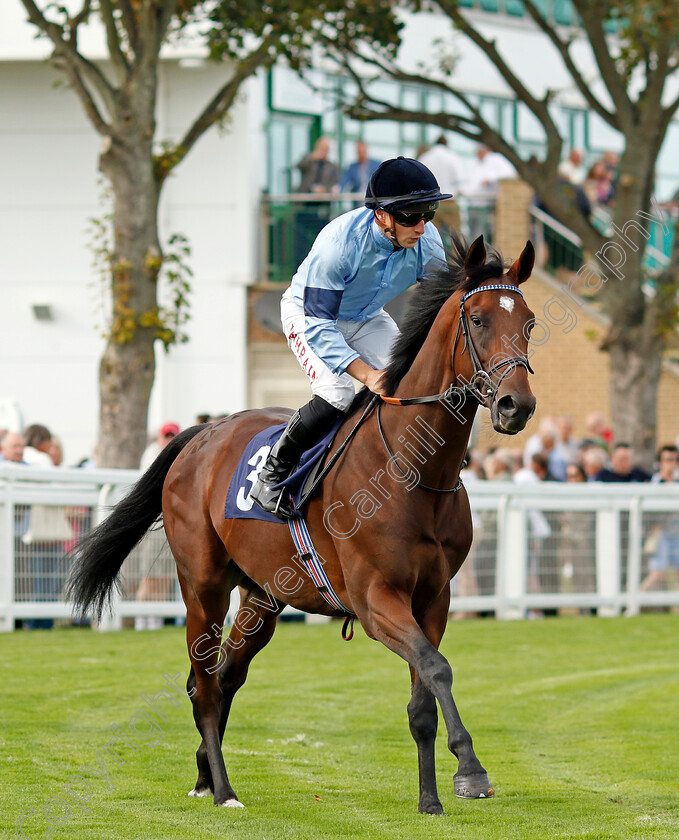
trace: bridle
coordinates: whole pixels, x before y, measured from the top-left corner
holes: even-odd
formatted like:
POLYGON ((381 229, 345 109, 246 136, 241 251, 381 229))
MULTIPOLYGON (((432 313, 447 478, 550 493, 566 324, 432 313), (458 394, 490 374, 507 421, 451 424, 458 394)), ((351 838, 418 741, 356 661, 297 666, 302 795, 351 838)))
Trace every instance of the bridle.
MULTIPOLYGON (((458 325, 452 350, 451 366, 453 373, 453 382, 444 393, 420 397, 406 398, 381 396, 381 400, 390 405, 405 406, 435 402, 443 400, 450 402, 455 394, 462 398, 457 407, 463 405, 468 393, 481 405, 490 409, 494 403, 503 380, 518 367, 523 367, 530 373, 534 373, 526 355, 507 356, 487 370, 484 369, 473 340, 465 308, 466 301, 476 293, 487 291, 508 291, 523 296, 521 290, 516 286, 505 284, 495 284, 478 287, 464 294, 460 300, 458 325), (467 349, 474 369, 472 377, 461 386, 455 384, 458 378, 455 372, 455 356, 461 334, 464 338, 463 356, 467 349), (494 375, 506 368, 497 380, 493 381, 494 375)), ((401 474, 408 477, 398 464, 387 443, 381 423, 380 412, 381 404, 378 401, 376 414, 378 429, 385 449, 401 474)), ((458 480, 456 487, 443 489, 431 487, 420 482, 415 485, 434 492, 457 492, 462 486, 462 481, 458 480)))

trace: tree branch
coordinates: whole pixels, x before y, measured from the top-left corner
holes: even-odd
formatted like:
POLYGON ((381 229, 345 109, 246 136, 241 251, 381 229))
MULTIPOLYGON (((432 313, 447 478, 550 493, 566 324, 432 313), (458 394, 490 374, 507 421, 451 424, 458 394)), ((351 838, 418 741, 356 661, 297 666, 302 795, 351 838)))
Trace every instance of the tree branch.
POLYGON ((540 12, 532 0, 524 0, 524 6, 538 27, 545 33, 559 53, 568 71, 580 92, 591 109, 595 111, 600 117, 614 128, 619 129, 617 118, 616 114, 607 110, 594 96, 571 57, 569 50, 570 44, 565 42, 560 38, 555 29, 540 12))
POLYGON ((157 174, 162 181, 186 156, 203 134, 226 114, 235 100, 242 83, 252 75, 258 68, 272 63, 275 58, 270 52, 270 48, 277 39, 276 35, 269 35, 260 45, 257 49, 239 63, 234 74, 230 79, 216 94, 204 108, 166 159, 172 164, 162 168, 157 174))
POLYGON ((75 34, 80 24, 86 22, 89 16, 91 9, 91 4, 92 0, 85 0, 81 9, 75 16, 70 19, 70 24, 75 34))
POLYGON ((108 49, 113 65, 116 70, 121 81, 126 77, 129 71, 129 64, 123 52, 114 16, 114 8, 111 0, 99 0, 100 4, 100 14, 105 25, 108 49))
POLYGON ((604 82, 615 107, 619 122, 617 129, 624 133, 633 120, 634 116, 634 106, 628 95, 624 79, 618 72, 614 60, 609 51, 603 24, 605 16, 605 10, 602 3, 597 0, 573 0, 573 4, 580 17, 586 32, 597 64, 604 82))
POLYGON ((138 57, 139 62, 145 65, 155 62, 167 33, 168 27, 177 7, 177 0, 142 0, 142 6, 139 21, 139 31, 138 40, 143 54, 138 57))
MULTIPOLYGON (((84 18, 78 20, 72 31, 70 39, 65 38, 63 27, 48 20, 33 0, 21 0, 29 16, 29 21, 51 40, 54 46, 53 56, 62 57, 66 65, 72 67, 74 72, 73 76, 69 75, 72 81, 77 78, 76 89, 85 91, 90 104, 87 108, 98 110, 89 92, 84 86, 81 74, 85 74, 103 100, 110 113, 114 110, 114 90, 99 68, 80 53, 76 47, 77 27, 84 18)), ((105 124, 103 120, 99 114, 100 123, 105 124)), ((100 130, 96 122, 95 127, 100 130)))
POLYGON ((118 0, 118 5, 121 10, 123 24, 125 28, 131 49, 137 58, 139 50, 139 36, 137 22, 132 3, 128 0, 118 0))
POLYGON ((547 106, 548 98, 539 101, 528 89, 507 64, 496 48, 494 41, 487 40, 478 30, 474 28, 460 11, 457 0, 439 0, 438 4, 457 26, 488 58, 517 97, 521 101, 531 110, 541 124, 545 133, 547 141, 547 157, 557 167, 561 155, 562 141, 558 130, 550 114, 547 106))
POLYGON ((111 136, 111 127, 104 119, 95 101, 82 78, 79 70, 74 63, 65 62, 63 66, 63 71, 67 77, 73 89, 81 101, 86 114, 96 131, 103 136, 111 136))
MULTIPOLYGON (((675 44, 674 32, 666 31, 659 37, 655 58, 655 68, 651 67, 650 55, 646 62, 646 84, 638 99, 638 103, 644 103, 644 114, 648 115, 651 108, 654 113, 662 115, 662 98, 666 80, 673 71, 669 64, 675 44)), ((654 116, 647 116, 652 120, 654 116)))

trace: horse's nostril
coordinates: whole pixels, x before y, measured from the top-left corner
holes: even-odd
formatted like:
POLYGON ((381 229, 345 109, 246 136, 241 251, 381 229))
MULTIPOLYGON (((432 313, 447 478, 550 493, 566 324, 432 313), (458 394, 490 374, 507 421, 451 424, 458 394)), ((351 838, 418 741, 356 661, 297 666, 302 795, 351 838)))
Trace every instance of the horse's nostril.
POLYGON ((518 409, 517 403, 511 395, 504 395, 498 402, 498 410, 505 416, 511 416, 517 413, 518 409))

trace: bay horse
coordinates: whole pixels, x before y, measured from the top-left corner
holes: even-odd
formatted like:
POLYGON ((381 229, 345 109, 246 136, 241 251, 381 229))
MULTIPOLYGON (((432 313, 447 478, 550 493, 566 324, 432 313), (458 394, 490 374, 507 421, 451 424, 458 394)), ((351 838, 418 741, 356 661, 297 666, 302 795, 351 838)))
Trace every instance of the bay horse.
POLYGON ((251 660, 272 639, 278 615, 286 604, 310 613, 339 616, 354 614, 367 634, 403 658, 411 669, 411 696, 407 710, 419 764, 419 812, 444 813, 437 791, 434 753, 438 701, 447 730, 449 748, 458 760, 453 793, 464 798, 490 797, 495 794, 452 698, 452 668, 438 649, 447 624, 450 581, 465 560, 472 541, 470 506, 459 476, 478 404, 487 406, 496 431, 515 435, 534 413, 535 399, 528 384, 528 339, 534 318, 518 287, 533 271, 534 253, 531 242, 507 271, 498 252, 487 253, 481 236, 469 248, 457 237, 445 268, 435 276, 424 278, 415 290, 388 368, 386 398, 360 391, 333 443, 331 453, 347 438, 361 411, 368 415, 306 506, 306 521, 330 584, 345 610, 330 607, 309 576, 290 560, 295 551, 288 526, 252 519, 224 519, 224 499, 240 455, 252 437, 266 427, 287 422, 291 412, 282 408, 243 411, 212 425, 195 426, 177 435, 111 514, 76 546, 68 593, 78 611, 100 617, 118 580, 123 560, 161 514, 176 566, 187 613, 187 641, 191 665, 187 686, 201 743, 197 751, 198 778, 190 796, 213 795, 216 806, 242 807, 227 775, 221 744, 234 695, 245 682, 251 660), (241 605, 226 640, 221 635, 232 588, 240 586, 241 605))

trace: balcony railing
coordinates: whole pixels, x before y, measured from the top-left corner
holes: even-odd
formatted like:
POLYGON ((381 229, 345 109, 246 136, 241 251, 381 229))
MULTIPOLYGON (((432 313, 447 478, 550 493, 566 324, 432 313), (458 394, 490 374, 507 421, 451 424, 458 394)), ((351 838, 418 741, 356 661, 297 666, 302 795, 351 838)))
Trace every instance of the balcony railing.
MULTIPOLYGON (((299 265, 307 255, 318 233, 331 220, 352 209, 363 206, 365 196, 361 193, 320 193, 271 195, 264 193, 261 202, 261 259, 259 277, 261 283, 275 283, 288 284, 299 265)), ((482 232, 491 243, 494 224, 494 201, 486 198, 469 196, 445 203, 445 214, 442 207, 437 218, 437 223, 447 218, 446 213, 451 213, 456 220, 454 224, 466 238, 474 238, 482 232)), ((445 245, 449 245, 445 225, 439 225, 445 245)))

